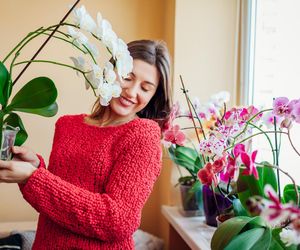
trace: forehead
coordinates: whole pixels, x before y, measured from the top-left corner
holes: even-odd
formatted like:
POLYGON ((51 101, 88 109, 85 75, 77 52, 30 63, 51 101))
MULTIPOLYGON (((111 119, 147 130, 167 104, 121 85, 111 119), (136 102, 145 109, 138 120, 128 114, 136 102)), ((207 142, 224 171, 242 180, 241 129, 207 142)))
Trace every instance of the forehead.
POLYGON ((159 81, 159 74, 158 70, 155 65, 152 65, 148 63, 138 59, 134 59, 133 62, 133 68, 132 73, 134 73, 135 77, 142 81, 148 82, 152 83, 157 86, 159 81))

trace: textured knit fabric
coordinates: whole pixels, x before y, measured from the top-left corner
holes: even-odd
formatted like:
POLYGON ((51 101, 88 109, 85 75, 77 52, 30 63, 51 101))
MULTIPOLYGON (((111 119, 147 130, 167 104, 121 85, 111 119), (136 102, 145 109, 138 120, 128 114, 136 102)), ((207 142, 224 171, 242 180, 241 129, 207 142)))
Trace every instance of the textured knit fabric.
POLYGON ((64 116, 57 120, 51 155, 50 156, 48 169, 45 168, 45 164, 40 156, 41 162, 39 167, 21 188, 24 198, 40 213, 36 238, 32 249, 134 249, 132 235, 140 224, 141 210, 151 191, 154 183, 160 173, 161 163, 160 128, 154 121, 137 118, 125 124, 117 126, 102 127, 86 124, 84 120, 85 114, 80 115, 64 116))

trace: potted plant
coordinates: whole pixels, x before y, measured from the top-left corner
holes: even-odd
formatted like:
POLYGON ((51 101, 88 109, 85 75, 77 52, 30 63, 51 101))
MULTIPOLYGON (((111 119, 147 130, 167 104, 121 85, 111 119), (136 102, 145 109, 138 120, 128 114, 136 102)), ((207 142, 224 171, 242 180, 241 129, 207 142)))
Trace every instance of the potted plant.
MULTIPOLYGON (((197 176, 203 186, 203 190, 210 190, 212 198, 208 201, 204 196, 204 207, 214 200, 218 213, 218 220, 224 220, 215 232, 211 242, 211 249, 300 249, 300 204, 299 200, 300 190, 291 176, 278 165, 279 145, 278 146, 279 136, 286 136, 296 154, 300 155, 293 142, 290 131, 293 123, 300 123, 300 99, 290 100, 285 97, 274 98, 272 108, 259 110, 255 106, 235 107, 228 109, 225 104, 220 112, 213 103, 220 95, 214 96, 209 104, 201 105, 192 102, 186 94, 187 90, 183 86, 183 90, 191 107, 189 117, 198 120, 200 126, 193 125, 199 135, 199 144, 193 149, 183 151, 184 155, 176 155, 180 159, 188 156, 189 160, 199 169, 197 176), (272 156, 269 160, 263 156, 263 161, 258 161, 257 155, 259 151, 253 149, 251 143, 255 136, 262 136, 269 144, 272 156), (279 183, 280 174, 286 174, 292 181, 281 190, 279 183), (224 209, 220 209, 220 203, 218 199, 218 194, 231 201, 231 205, 224 209)), ((183 133, 185 128, 176 127, 176 134, 183 133)), ((164 137, 168 141, 169 137, 164 137)))
POLYGON ((46 63, 74 70, 79 75, 83 76, 85 80, 86 89, 91 88, 96 96, 100 97, 101 105, 108 105, 112 97, 118 97, 121 92, 121 88, 119 84, 116 80, 117 76, 121 77, 126 76, 131 71, 133 62, 126 45, 122 39, 118 38, 116 34, 112 29, 111 24, 98 13, 96 21, 90 16, 84 6, 74 9, 79 1, 76 2, 59 23, 45 27, 41 27, 27 34, 0 62, 0 126, 4 132, 0 136, 0 142, 2 135, 7 137, 2 139, 1 159, 10 159, 10 149, 12 145, 22 145, 28 136, 20 116, 18 112, 24 112, 47 117, 54 116, 58 110, 58 106, 56 102, 57 94, 57 90, 53 81, 47 77, 43 76, 36 77, 28 82, 16 93, 14 93, 14 86, 31 63, 46 63), (81 55, 77 57, 70 57, 70 64, 62 63, 48 58, 36 60, 36 57, 49 40, 51 38, 71 46, 81 55), (30 60, 20 60, 20 56, 24 48, 35 39, 43 36, 48 37, 30 60), (100 65, 99 54, 97 45, 91 42, 88 38, 92 38, 98 44, 103 44, 111 59, 100 65), (17 76, 14 75, 14 69, 22 65, 26 65, 17 76), (12 128, 19 128, 14 142, 12 128), (73 20, 66 20, 68 15, 73 12, 73 20), (62 30, 57 29, 64 26, 62 30))

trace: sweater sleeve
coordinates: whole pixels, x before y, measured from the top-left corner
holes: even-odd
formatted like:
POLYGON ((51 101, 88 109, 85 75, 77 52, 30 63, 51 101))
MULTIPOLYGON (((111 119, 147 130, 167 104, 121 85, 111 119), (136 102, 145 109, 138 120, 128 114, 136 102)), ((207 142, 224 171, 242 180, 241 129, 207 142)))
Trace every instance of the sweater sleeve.
POLYGON ((104 193, 94 193, 69 183, 54 175, 44 168, 40 168, 34 172, 25 185, 22 191, 24 198, 39 212, 60 225, 76 233, 90 237, 97 238, 104 241, 119 241, 130 237, 140 224, 141 210, 147 199, 160 172, 161 162, 160 128, 152 122, 140 128, 134 130, 125 137, 123 145, 127 145, 120 149, 118 160, 115 162, 104 193))

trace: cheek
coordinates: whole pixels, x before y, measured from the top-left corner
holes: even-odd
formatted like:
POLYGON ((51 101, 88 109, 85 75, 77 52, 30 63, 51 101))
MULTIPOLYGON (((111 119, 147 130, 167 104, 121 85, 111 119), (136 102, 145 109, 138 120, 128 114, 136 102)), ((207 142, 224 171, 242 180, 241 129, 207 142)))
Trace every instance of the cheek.
POLYGON ((140 95, 139 99, 139 103, 145 107, 150 101, 154 95, 155 94, 143 94, 145 95, 140 95))

